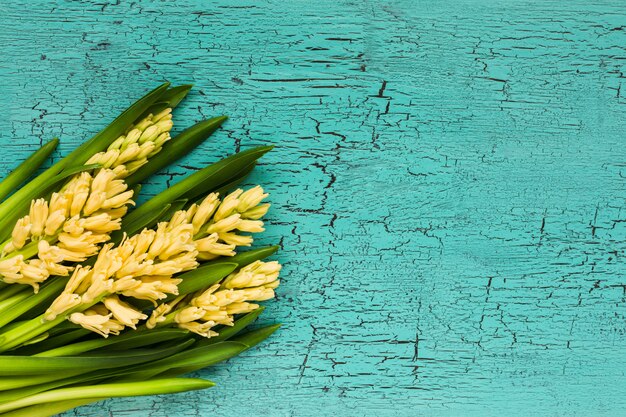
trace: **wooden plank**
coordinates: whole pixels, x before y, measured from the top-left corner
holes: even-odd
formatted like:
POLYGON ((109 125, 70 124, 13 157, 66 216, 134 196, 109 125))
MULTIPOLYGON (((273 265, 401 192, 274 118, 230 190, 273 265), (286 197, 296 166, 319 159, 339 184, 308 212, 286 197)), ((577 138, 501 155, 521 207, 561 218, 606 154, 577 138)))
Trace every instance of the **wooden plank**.
POLYGON ((268 187, 274 205, 262 243, 280 242, 285 270, 278 301, 268 302, 264 322, 282 321, 284 328, 264 346, 202 374, 219 383, 212 391, 164 397, 111 400, 66 415, 97 416, 316 416, 621 415, 624 409, 626 326, 624 322, 625 191, 624 98, 626 19, 622 2, 489 2, 484 0, 453 2, 246 2, 50 2, 3 2, 0 18, 0 94, 4 111, 0 113, 1 173, 6 174, 38 144, 58 134, 62 140, 59 156, 99 129, 123 107, 166 78, 176 83, 193 82, 197 87, 174 117, 177 130, 208 116, 227 114, 232 118, 211 142, 151 181, 146 196, 210 161, 247 147, 275 142, 277 148, 263 160, 251 181, 268 187))

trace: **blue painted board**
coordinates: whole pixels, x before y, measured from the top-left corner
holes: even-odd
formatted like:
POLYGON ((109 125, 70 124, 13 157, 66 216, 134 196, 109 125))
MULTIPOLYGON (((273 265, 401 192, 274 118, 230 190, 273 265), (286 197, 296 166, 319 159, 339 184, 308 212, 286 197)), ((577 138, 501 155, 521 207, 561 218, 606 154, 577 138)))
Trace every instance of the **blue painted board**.
POLYGON ((278 299, 268 303, 262 323, 281 322, 285 326, 267 344, 201 374, 219 383, 212 390, 172 396, 110 400, 65 414, 71 416, 161 417, 262 415, 267 416, 621 416, 626 408, 625 240, 626 112, 623 86, 626 69, 626 17, 623 2, 539 1, 382 2, 368 1, 197 1, 136 2, 6 1, 0 5, 0 114, 1 174, 6 174, 42 142, 58 135, 62 141, 56 159, 101 128, 129 103, 165 79, 197 86, 175 115, 176 131, 207 117, 228 113, 230 121, 194 154, 152 179, 144 192, 149 196, 186 174, 239 149, 270 143, 278 145, 263 161, 250 181, 267 187, 274 205, 261 243, 280 243, 285 272, 278 299))

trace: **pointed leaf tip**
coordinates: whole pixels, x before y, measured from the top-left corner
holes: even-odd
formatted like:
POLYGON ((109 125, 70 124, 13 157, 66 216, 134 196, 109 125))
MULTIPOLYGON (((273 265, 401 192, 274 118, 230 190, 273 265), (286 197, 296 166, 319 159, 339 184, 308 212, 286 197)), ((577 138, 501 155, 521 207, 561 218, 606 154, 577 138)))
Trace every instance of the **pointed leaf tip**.
POLYGON ((253 330, 249 332, 231 339, 233 341, 245 344, 250 348, 258 344, 273 334, 282 324, 274 324, 272 325, 266 326, 259 329, 253 330))

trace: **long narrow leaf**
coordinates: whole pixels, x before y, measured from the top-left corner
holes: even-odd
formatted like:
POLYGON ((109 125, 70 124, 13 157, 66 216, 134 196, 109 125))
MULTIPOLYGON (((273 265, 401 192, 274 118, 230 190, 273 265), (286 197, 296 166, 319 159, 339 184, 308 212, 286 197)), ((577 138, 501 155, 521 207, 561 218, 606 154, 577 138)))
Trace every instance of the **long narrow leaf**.
POLYGON ((210 136, 228 119, 225 115, 218 117, 203 121, 185 130, 171 140, 165 143, 161 152, 155 156, 145 165, 125 180, 131 184, 139 183, 151 175, 159 171, 190 152, 210 136))
POLYGON ((242 170, 232 179, 228 183, 220 185, 218 189, 215 192, 222 196, 226 195, 229 192, 233 190, 242 182, 247 178, 256 166, 256 161, 247 167, 242 170))
POLYGON ((141 119, 150 114, 156 114, 169 107, 174 108, 184 99, 191 89, 193 85, 183 85, 179 86, 170 88, 164 93, 159 97, 158 101, 153 104, 147 111, 138 118, 141 119))
POLYGON ((130 351, 123 354, 105 355, 89 355, 57 357, 16 356, 0 355, 0 376, 17 375, 35 375, 68 371, 86 371, 98 369, 119 367, 151 361, 167 356, 187 345, 182 343, 174 348, 130 351))
MULTIPOLYGON (((188 200, 184 199, 180 200, 177 200, 173 202, 172 203, 167 211, 164 212, 155 224, 159 222, 167 221, 171 220, 172 216, 178 211, 184 209, 188 202, 188 200)), ((147 227, 151 227, 154 225, 150 225, 147 227)))
POLYGON ((104 384, 92 386, 81 386, 49 391, 6 403, 0 405, 0 413, 19 409, 23 407, 59 401, 85 399, 96 397, 104 398, 107 397, 121 397, 166 394, 195 390, 205 389, 214 386, 213 382, 206 380, 191 378, 173 378, 169 379, 158 379, 147 381, 123 383, 104 384))
POLYGON ((35 355, 37 357, 55 357, 76 355, 97 349, 107 348, 108 351, 113 350, 134 349, 157 343, 180 339, 185 337, 190 333, 182 329, 166 329, 156 329, 148 331, 134 331, 118 336, 105 339, 99 338, 76 343, 49 350, 35 355))
POLYGON ((166 204, 161 207, 155 207, 153 211, 148 212, 141 218, 137 218, 131 221, 127 221, 123 228, 112 233, 110 241, 116 245, 120 243, 125 234, 131 236, 141 231, 145 228, 155 224, 170 208, 172 204, 166 204))
POLYGON ((251 331, 242 335, 230 339, 230 341, 242 343, 249 347, 253 347, 269 337, 282 325, 279 324, 276 324, 268 326, 255 330, 251 331))
POLYGON ((223 361, 233 357, 246 350, 248 346, 241 343, 226 341, 203 347, 189 349, 179 353, 152 363, 147 363, 134 368, 131 373, 120 379, 125 380, 133 380, 150 378, 165 373, 169 376, 180 375, 173 370, 182 368, 187 369, 200 369, 223 361))
POLYGON ((182 281, 178 286, 178 291, 180 295, 189 294, 207 287, 210 286, 224 278, 232 272, 238 267, 238 264, 227 261, 217 264, 202 266, 178 276, 182 281))
MULTIPOLYGON (((88 335, 92 335, 94 333, 81 327, 76 329, 64 332, 55 336, 52 336, 45 340, 37 344, 19 349, 19 355, 37 355, 41 353, 53 350, 59 347, 68 345, 75 341, 88 335)), ((109 339, 100 339, 104 341, 109 339)))
MULTIPOLYGON (((122 375, 128 372, 129 367, 137 366, 176 354, 186 349, 195 342, 192 338, 174 345, 160 349, 142 350, 131 350, 119 355, 98 355, 94 353, 88 356, 82 355, 78 358, 92 358, 99 359, 103 358, 111 360, 119 357, 122 361, 111 366, 98 366, 97 368, 81 366, 65 369, 60 372, 41 372, 30 375, 14 375, 4 378, 0 378, 0 391, 21 389, 27 387, 31 387, 41 385, 46 385, 46 390, 80 382, 84 380, 96 380, 95 376, 99 375, 103 373, 106 375, 122 375), (130 361, 129 355, 137 358, 130 361)), ((69 362, 75 357, 67 356, 68 357, 54 358, 57 362, 66 358, 69 362)), ((56 361, 50 361, 52 364, 56 361)))
POLYGON ((215 164, 214 169, 219 169, 219 175, 217 175, 209 181, 204 181, 195 186, 190 187, 184 195, 185 198, 191 199, 195 199, 226 186, 230 183, 237 180, 249 168, 255 165, 258 159, 273 148, 273 144, 272 146, 257 147, 231 156, 215 164), (230 157, 234 159, 229 161, 230 157))
MULTIPOLYGON (((194 270, 182 274, 176 277, 183 280, 178 287, 179 295, 188 294, 204 289, 220 281, 236 269, 243 267, 257 260, 261 260, 276 252, 277 246, 262 248, 241 253, 232 257, 221 258, 207 263, 194 270)), ((150 304, 146 302, 137 301, 136 305, 142 308, 147 308, 150 304)), ((177 296, 171 295, 166 298, 165 302, 173 300, 177 296)))
MULTIPOLYGON (((183 280, 178 286, 178 294, 180 295, 189 294, 207 287, 224 278, 237 268, 238 264, 227 261, 199 267, 175 277, 183 280)), ((147 301, 138 300, 133 304, 142 309, 150 308, 151 303, 147 301)), ((168 302, 176 298, 177 295, 170 295, 163 302, 168 302)))
POLYGON ((205 184, 202 193, 207 193, 224 183, 227 182, 243 168, 255 161, 267 152, 273 147, 259 147, 233 155, 207 167, 193 174, 176 184, 170 187, 140 206, 125 217, 122 227, 123 229, 127 223, 132 223, 144 218, 145 215, 152 212, 156 209, 181 198, 193 199, 197 195, 189 196, 188 191, 195 188, 200 184, 205 184))
POLYGON ((43 408, 39 405, 30 406, 18 409, 2 414, 2 417, 51 417, 63 412, 77 407, 107 399, 105 398, 92 398, 88 399, 72 400, 50 402, 46 404, 45 408, 43 408))
POLYGON ((0 392, 0 403, 16 400, 42 392, 76 384, 84 385, 88 383, 92 385, 108 379, 117 383, 147 380, 155 376, 169 376, 182 374, 185 369, 193 370, 203 368, 218 363, 237 355, 249 347, 245 344, 234 342, 223 342, 210 347, 191 349, 181 352, 157 361, 122 369, 106 370, 106 369, 94 371, 86 374, 77 375, 16 389, 0 392))
POLYGON ((58 138, 54 138, 36 151, 7 176, 0 184, 0 200, 2 200, 12 193, 16 187, 26 180, 36 172, 36 171, 56 148, 59 142, 58 138))
MULTIPOLYGON (((0 392, 0 403, 19 399, 40 392, 78 384, 84 385, 88 383, 92 385, 114 378, 114 382, 134 381, 143 380, 159 374, 175 366, 181 358, 189 358, 188 354, 180 356, 176 352, 174 355, 157 361, 138 365, 114 369, 101 369, 88 372, 79 372, 48 375, 42 375, 30 377, 23 377, 17 381, 13 380, 5 382, 4 387, 0 379, 0 389, 8 386, 14 388, 0 392)), ((202 353, 216 362, 234 355, 233 346, 245 349, 245 345, 238 343, 224 345, 209 349, 204 349, 202 353)))
MULTIPOLYGON (((201 369, 212 364, 204 362, 205 356, 204 350, 212 351, 215 347, 227 344, 237 343, 245 346, 245 350, 249 349, 271 336, 281 325, 278 324, 269 326, 249 332, 243 335, 233 338, 226 342, 219 342, 215 344, 203 344, 203 340, 196 344, 197 347, 188 350, 172 356, 160 361, 163 362, 168 361, 175 357, 191 357, 185 360, 179 360, 176 367, 162 373, 158 376, 170 376, 181 375, 201 369)), ((242 353, 238 351, 236 354, 242 353)))
MULTIPOLYGON (((42 383, 0 393, 0 402, 11 401, 38 393, 70 385, 87 383, 94 384, 109 379, 116 382, 133 381, 142 381, 156 376, 163 377, 175 376, 190 372, 210 366, 233 357, 255 345, 271 335, 279 326, 273 325, 246 334, 239 338, 246 343, 239 341, 219 342, 212 345, 197 343, 195 348, 185 350, 159 360, 121 369, 109 370, 105 369, 93 371, 88 373, 45 381, 38 377, 42 383)), ((234 327, 238 330, 244 327, 260 313, 261 309, 255 314, 248 314, 236 322, 234 327)))

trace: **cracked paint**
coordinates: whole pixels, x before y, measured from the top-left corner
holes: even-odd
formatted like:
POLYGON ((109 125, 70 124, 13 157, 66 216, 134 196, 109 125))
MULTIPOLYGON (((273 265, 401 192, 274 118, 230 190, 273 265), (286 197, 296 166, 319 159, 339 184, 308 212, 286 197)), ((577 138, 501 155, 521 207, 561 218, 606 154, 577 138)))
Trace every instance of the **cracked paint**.
POLYGON ((624 256, 626 245, 624 115, 623 79, 626 18, 616 1, 597 6, 577 1, 565 3, 409 2, 336 1, 296 2, 287 7, 275 1, 79 2, 34 0, 3 3, 0 30, 2 93, 0 173, 5 175, 43 142, 57 135, 62 141, 55 159, 98 131, 125 106, 165 79, 196 86, 175 114, 175 133, 203 118, 227 113, 231 120, 195 152, 147 181, 141 201, 208 163, 248 147, 273 143, 277 147, 260 162, 248 184, 259 182, 270 192, 273 205, 260 244, 280 243, 285 275, 275 301, 268 302, 261 323, 282 322, 284 328, 260 347, 198 374, 218 382, 212 390, 167 396, 108 400, 69 412, 64 416, 167 417, 206 416, 358 416, 620 415, 626 406, 622 393, 626 383, 623 352, 626 347, 624 256))

